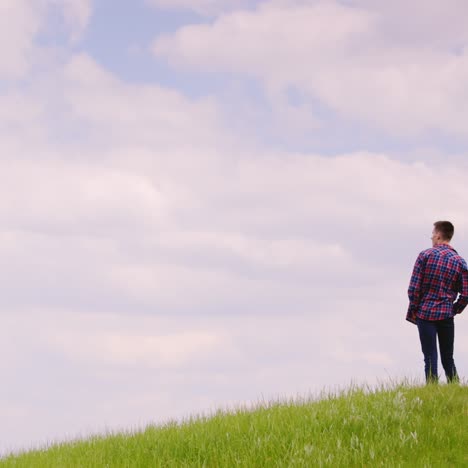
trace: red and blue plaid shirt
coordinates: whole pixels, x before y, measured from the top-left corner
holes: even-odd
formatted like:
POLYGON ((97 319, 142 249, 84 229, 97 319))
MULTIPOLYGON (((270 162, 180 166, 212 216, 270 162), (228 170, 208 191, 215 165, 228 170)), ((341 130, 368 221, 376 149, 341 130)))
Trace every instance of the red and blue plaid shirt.
POLYGON ((416 324, 416 317, 426 320, 441 320, 452 317, 456 314, 461 313, 468 303, 468 269, 465 261, 449 244, 441 244, 421 252, 416 261, 408 290, 409 304, 406 320, 416 324))

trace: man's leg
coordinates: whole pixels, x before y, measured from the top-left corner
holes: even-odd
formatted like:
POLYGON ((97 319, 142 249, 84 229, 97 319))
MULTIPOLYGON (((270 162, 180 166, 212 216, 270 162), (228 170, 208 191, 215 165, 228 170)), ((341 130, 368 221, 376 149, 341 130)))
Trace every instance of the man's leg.
POLYGON ((438 357, 437 350, 437 344, 436 340, 437 330, 436 326, 433 321, 423 320, 418 317, 417 322, 422 351, 424 355, 426 383, 438 382, 437 361, 438 357))
POLYGON ((438 321, 437 326, 437 330, 440 352, 442 363, 448 382, 459 381, 453 357, 454 345, 454 318, 447 319, 438 321))

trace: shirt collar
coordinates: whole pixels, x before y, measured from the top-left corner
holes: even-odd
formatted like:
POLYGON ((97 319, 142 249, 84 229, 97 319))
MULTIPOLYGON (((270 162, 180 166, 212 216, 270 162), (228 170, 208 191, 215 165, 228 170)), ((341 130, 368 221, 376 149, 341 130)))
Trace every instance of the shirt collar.
POLYGON ((447 248, 456 252, 456 251, 451 245, 447 244, 441 244, 437 245, 433 248, 438 248, 442 249, 447 248))

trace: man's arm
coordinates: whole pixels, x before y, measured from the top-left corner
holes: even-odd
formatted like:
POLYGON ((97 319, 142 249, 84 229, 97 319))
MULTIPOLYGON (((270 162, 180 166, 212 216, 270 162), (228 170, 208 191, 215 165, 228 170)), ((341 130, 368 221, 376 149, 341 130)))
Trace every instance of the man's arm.
POLYGON ((416 324, 416 313, 419 305, 420 299, 421 289, 423 278, 423 256, 421 252, 418 257, 415 263, 408 290, 409 304, 406 320, 416 324))
POLYGON ((453 310, 454 315, 459 314, 463 311, 468 304, 468 269, 466 263, 464 263, 462 270, 460 274, 458 289, 459 295, 454 305, 453 310))

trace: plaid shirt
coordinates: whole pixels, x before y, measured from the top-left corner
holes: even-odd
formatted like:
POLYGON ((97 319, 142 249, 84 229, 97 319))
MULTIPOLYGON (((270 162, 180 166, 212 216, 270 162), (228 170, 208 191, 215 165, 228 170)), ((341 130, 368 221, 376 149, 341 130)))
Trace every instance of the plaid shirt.
POLYGON ((416 317, 427 320, 441 320, 452 317, 456 314, 461 313, 468 303, 468 268, 464 259, 449 245, 441 244, 421 252, 416 261, 408 290, 409 304, 406 320, 416 324, 416 317), (460 295, 457 301, 458 292, 460 295))

